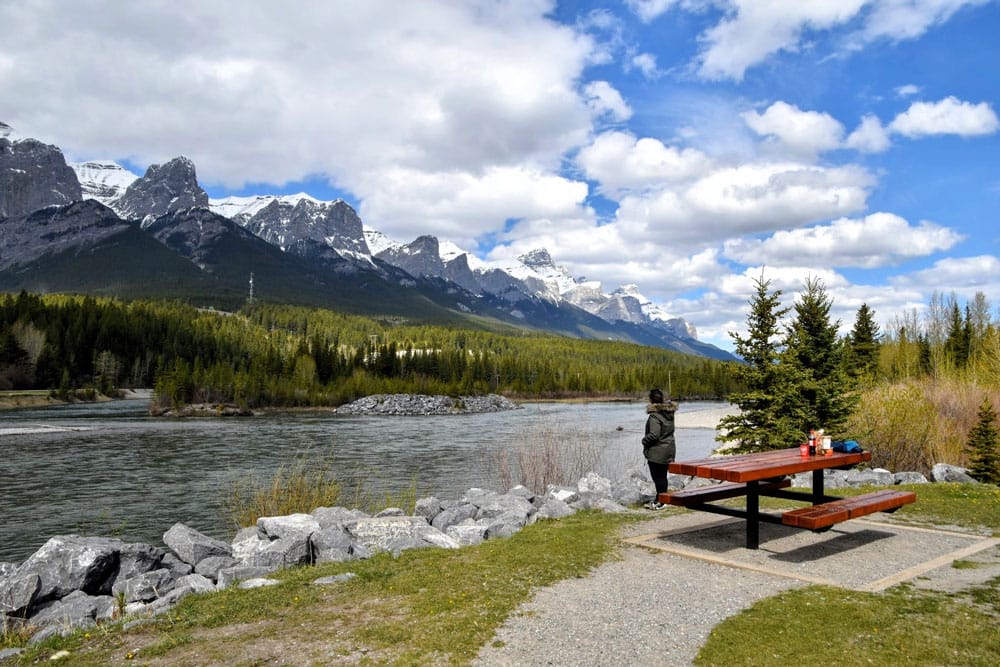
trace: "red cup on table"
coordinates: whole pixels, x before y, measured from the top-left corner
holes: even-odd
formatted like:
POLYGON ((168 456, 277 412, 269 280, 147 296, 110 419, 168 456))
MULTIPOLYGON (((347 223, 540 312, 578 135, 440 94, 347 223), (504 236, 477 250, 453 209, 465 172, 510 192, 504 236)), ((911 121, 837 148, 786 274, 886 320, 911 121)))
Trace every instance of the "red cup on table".
POLYGON ((809 447, 807 443, 802 443, 799 447, 799 451, 801 456, 806 457, 809 455, 809 447))

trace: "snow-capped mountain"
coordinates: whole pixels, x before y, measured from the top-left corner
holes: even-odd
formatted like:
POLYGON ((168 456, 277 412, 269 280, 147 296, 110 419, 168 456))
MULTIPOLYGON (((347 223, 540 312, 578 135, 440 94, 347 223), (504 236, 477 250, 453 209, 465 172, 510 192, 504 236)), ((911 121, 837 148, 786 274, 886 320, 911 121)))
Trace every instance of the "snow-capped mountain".
POLYGON ((450 241, 423 234, 409 243, 398 242, 377 230, 365 227, 353 208, 343 200, 323 201, 306 194, 237 196, 208 200, 194 178, 194 165, 182 157, 162 168, 155 166, 141 179, 113 162, 101 161, 73 165, 86 197, 106 203, 124 217, 145 216, 146 220, 192 205, 206 207, 284 251, 309 259, 350 262, 368 267, 377 259, 418 278, 423 277, 446 280, 473 294, 494 296, 514 307, 523 300, 541 299, 553 305, 570 304, 607 322, 649 326, 684 340, 697 340, 696 329, 681 318, 675 318, 644 296, 636 285, 624 285, 606 294, 600 282, 573 277, 566 268, 556 264, 547 249, 539 248, 513 259, 487 262, 450 241))
POLYGON ((78 163, 73 163, 69 165, 76 173, 85 199, 94 199, 106 205, 123 196, 128 187, 140 177, 112 161, 103 160, 78 163))

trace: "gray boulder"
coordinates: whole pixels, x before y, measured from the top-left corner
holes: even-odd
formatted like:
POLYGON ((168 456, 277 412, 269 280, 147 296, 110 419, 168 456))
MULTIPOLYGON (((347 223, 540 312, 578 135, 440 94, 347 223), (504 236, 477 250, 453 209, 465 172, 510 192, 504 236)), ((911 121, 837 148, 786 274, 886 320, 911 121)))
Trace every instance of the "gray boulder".
POLYGON ((478 544, 486 540, 487 526, 475 521, 471 519, 467 519, 461 523, 449 526, 445 532, 461 546, 470 546, 478 544))
POLYGON ((98 607, 97 601, 92 597, 81 591, 76 591, 53 603, 32 617, 31 623, 41 629, 32 636, 28 643, 35 644, 58 634, 67 635, 78 629, 95 626, 98 607))
POLYGON ((471 519, 475 517, 478 511, 478 507, 472 504, 465 503, 445 508, 436 515, 431 523, 432 526, 442 531, 446 530, 449 526, 457 524, 467 519, 471 519))
POLYGON ((195 567, 202 559, 212 556, 232 556, 232 551, 230 545, 206 535, 179 522, 173 525, 163 536, 164 543, 182 560, 195 567))
POLYGON ((569 504, 555 497, 546 497, 542 505, 534 516, 534 520, 547 519, 557 519, 572 515, 576 512, 569 504))
POLYGON ((0 562, 0 578, 8 576, 14 573, 14 571, 18 568, 18 564, 10 562, 0 562))
POLYGON ((328 585, 342 583, 349 581, 357 577, 358 574, 351 572, 341 574, 317 578, 311 583, 315 585, 328 585))
POLYGON ((852 469, 846 473, 844 480, 847 485, 852 487, 865 486, 891 486, 895 484, 892 474, 888 471, 883 469, 863 469, 865 470, 852 469))
POLYGON ((967 469, 952 465, 941 463, 933 465, 931 472, 931 477, 934 482, 973 483, 977 483, 977 481, 969 475, 967 469))
POLYGON ((5 615, 13 617, 25 617, 35 601, 41 585, 41 578, 36 573, 26 573, 20 575, 0 576, 0 620, 5 615))
POLYGON ((629 509, 616 501, 609 498, 601 498, 595 503, 594 508, 607 513, 625 513, 629 512, 629 509))
POLYGON ((552 485, 548 485, 545 496, 558 499, 568 504, 570 504, 579 500, 580 496, 576 488, 563 486, 552 485))
POLYGON ((510 537, 522 529, 527 523, 528 517, 518 512, 519 513, 510 513, 499 516, 481 520, 480 522, 486 524, 486 539, 494 539, 510 537))
POLYGON ((289 535, 265 544, 261 549, 244 558, 241 562, 246 565, 267 568, 271 571, 288 567, 312 563, 312 552, 309 535, 289 535))
POLYGON ((134 576, 124 581, 119 579, 113 588, 114 595, 123 594, 126 602, 148 602, 164 595, 174 588, 175 580, 171 571, 164 568, 134 576))
POLYGON ((440 530, 428 524, 424 517, 403 517, 364 518, 349 522, 345 527, 356 542, 373 550, 397 551, 403 548, 411 548, 433 546, 448 548, 459 548, 458 543, 440 530))
POLYGON ((170 570, 175 579, 192 573, 194 569, 192 565, 183 561, 173 552, 166 552, 160 563, 160 567, 170 570))
POLYGON ((893 478, 895 484, 924 484, 928 483, 927 478, 921 473, 910 471, 900 472, 894 473, 893 478))
POLYGON ((517 485, 509 490, 507 494, 524 498, 529 502, 533 502, 535 494, 528 488, 522 485, 517 485))
POLYGON ((258 519, 257 526, 262 535, 272 540, 288 537, 306 537, 321 529, 320 523, 312 514, 297 513, 285 516, 263 517, 258 519))
POLYGON ((124 543, 121 548, 119 554, 119 567, 116 580, 125 580, 160 568, 166 553, 163 549, 145 543, 124 543))
POLYGON ((588 472, 584 477, 580 479, 577 485, 578 491, 582 494, 592 494, 596 496, 610 498, 612 490, 612 482, 609 480, 593 472, 588 472))
POLYGON ((350 535, 340 528, 332 527, 313 534, 311 540, 315 563, 340 562, 351 560, 353 555, 352 549, 353 543, 350 535))
POLYGON ((183 588, 184 587, 191 588, 194 593, 200 593, 213 592, 217 590, 216 586, 213 580, 199 574, 191 574, 179 578, 175 583, 175 587, 183 588))
POLYGON ((467 490, 463 495, 461 499, 462 503, 472 504, 479 507, 493 500, 501 495, 496 491, 474 487, 467 490))
POLYGON ((118 571, 120 550, 123 545, 122 541, 107 538, 68 535, 52 537, 20 566, 16 572, 18 576, 37 574, 41 580, 36 597, 37 602, 63 598, 78 590, 93 595, 109 594, 118 571))
POLYGON ((364 512, 356 509, 350 509, 342 507, 321 507, 313 510, 312 515, 317 521, 322 529, 326 529, 334 526, 341 527, 347 522, 369 516, 364 512))
POLYGON ((440 513, 443 509, 441 502, 435 497, 427 497, 416 500, 414 511, 414 515, 424 517, 431 524, 436 515, 440 513))
POLYGON ((262 578, 254 578, 245 580, 238 583, 237 587, 241 589, 251 589, 278 585, 280 582, 276 580, 260 577, 262 578))
POLYGON ((227 556, 211 556, 200 561, 195 568, 195 575, 199 575, 213 581, 217 580, 218 572, 222 569, 232 567, 240 563, 235 558, 227 556))
POLYGON ((534 513, 535 509, 531 502, 522 497, 514 495, 496 495, 487 499, 478 506, 478 510, 475 517, 478 520, 483 520, 490 519, 508 514, 518 514, 526 518, 534 513))
POLYGON ((216 587, 220 590, 230 587, 236 582, 254 578, 261 577, 276 571, 274 568, 256 566, 241 565, 230 568, 227 568, 219 571, 216 587))

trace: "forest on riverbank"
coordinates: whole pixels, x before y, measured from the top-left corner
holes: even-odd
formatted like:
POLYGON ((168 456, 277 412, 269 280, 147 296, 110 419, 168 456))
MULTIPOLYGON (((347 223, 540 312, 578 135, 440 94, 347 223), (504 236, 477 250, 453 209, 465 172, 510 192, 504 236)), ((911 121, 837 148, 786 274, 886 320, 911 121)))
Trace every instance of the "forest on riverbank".
POLYGON ((485 324, 478 330, 461 330, 428 324, 373 319, 321 310, 254 302, 235 313, 199 309, 177 302, 136 301, 55 295, 42 296, 24 293, 0 297, 0 388, 45 389, 64 396, 86 387, 108 395, 123 387, 155 387, 155 401, 163 407, 197 403, 233 403, 242 407, 339 405, 378 392, 459 395, 498 393, 513 397, 635 397, 655 385, 669 387, 676 397, 723 399, 734 388, 731 364, 652 347, 612 341, 582 340, 485 324))

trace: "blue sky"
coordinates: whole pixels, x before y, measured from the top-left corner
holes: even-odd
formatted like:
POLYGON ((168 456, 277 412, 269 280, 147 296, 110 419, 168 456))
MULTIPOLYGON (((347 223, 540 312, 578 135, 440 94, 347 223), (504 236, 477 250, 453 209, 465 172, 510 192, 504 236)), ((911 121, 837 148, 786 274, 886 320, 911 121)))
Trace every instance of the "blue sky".
POLYGON ((633 283, 649 298, 697 327, 701 339, 732 349, 729 331, 742 331, 754 278, 763 275, 792 300, 810 274, 823 280, 846 331, 861 303, 868 302, 885 328, 904 313, 922 312, 935 292, 966 300, 982 291, 995 309, 1000 298, 1000 206, 1000 2, 987 0, 656 0, 553 2, 547 0, 281 3, 265 2, 34 2, 0 2, 0 118, 19 132, 60 146, 69 160, 112 159, 138 170, 186 154, 211 195, 308 192, 319 198, 342 197, 356 207, 367 225, 403 242, 430 233, 490 259, 504 259, 542 246, 575 275, 601 281, 605 291, 633 283))

